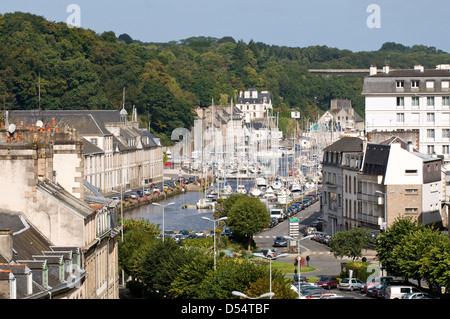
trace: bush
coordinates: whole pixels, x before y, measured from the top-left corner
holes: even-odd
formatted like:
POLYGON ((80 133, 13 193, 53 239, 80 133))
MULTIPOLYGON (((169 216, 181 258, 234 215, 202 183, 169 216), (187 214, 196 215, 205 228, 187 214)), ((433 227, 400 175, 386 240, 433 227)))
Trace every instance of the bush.
POLYGON ((340 275, 341 278, 346 278, 350 277, 349 272, 349 270, 353 270, 352 278, 357 278, 364 282, 366 282, 368 277, 372 274, 367 272, 367 269, 370 264, 371 263, 363 262, 350 262, 345 264, 345 266, 340 275))

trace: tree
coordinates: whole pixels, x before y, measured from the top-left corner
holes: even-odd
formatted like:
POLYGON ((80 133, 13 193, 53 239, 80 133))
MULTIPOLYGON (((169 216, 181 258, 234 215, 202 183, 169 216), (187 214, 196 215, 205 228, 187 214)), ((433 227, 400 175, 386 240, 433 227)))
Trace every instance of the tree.
POLYGON ((146 220, 142 219, 137 220, 129 219, 124 221, 124 241, 119 241, 118 253, 119 263, 127 274, 135 278, 139 278, 141 271, 141 263, 145 256, 146 251, 156 238, 159 233, 159 228, 155 225, 146 220))
POLYGON ((381 234, 376 243, 377 257, 380 262, 388 273, 401 276, 402 271, 398 260, 393 256, 393 252, 396 248, 402 241, 403 238, 412 232, 414 232, 424 227, 423 225, 419 225, 412 217, 400 217, 402 218, 397 218, 391 226, 385 232, 381 234))
POLYGON ((270 222, 270 216, 264 204, 259 199, 248 195, 245 195, 241 197, 231 199, 237 201, 228 209, 226 217, 228 215, 227 224, 234 234, 241 235, 247 239, 247 249, 250 251, 253 234, 254 234, 269 226, 270 222))
POLYGON ((172 290, 172 283, 178 280, 181 267, 190 263, 196 258, 204 254, 201 250, 194 248, 189 249, 181 247, 173 238, 166 238, 165 240, 159 239, 155 240, 145 252, 145 257, 141 264, 141 279, 151 293, 157 293, 160 297, 169 298, 173 298, 178 292, 172 290))
POLYGON ((362 257, 362 248, 367 247, 370 242, 370 235, 368 231, 363 228, 359 227, 346 231, 341 231, 336 233, 332 238, 330 242, 330 251, 337 257, 343 258, 344 256, 348 256, 353 258, 354 261, 358 257, 362 257))

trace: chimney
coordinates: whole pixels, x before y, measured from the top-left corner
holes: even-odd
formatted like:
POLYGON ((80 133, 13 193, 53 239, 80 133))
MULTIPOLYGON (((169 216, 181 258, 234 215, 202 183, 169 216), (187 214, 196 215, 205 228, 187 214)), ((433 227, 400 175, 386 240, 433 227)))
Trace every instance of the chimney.
POLYGON ((414 70, 421 71, 419 72, 424 72, 424 67, 421 65, 415 65, 414 68, 414 70))
POLYGON ((12 261, 13 253, 13 239, 12 234, 13 236, 13 231, 8 229, 0 229, 0 254, 8 261, 12 261))
POLYGON ((408 141, 407 144, 407 150, 408 152, 412 152, 413 150, 413 146, 411 141, 408 141))
POLYGON ((383 73, 388 74, 389 74, 389 66, 385 66, 384 68, 383 66, 383 73))
POLYGON ((377 67, 373 65, 371 65, 370 68, 370 76, 378 74, 377 73, 377 67))

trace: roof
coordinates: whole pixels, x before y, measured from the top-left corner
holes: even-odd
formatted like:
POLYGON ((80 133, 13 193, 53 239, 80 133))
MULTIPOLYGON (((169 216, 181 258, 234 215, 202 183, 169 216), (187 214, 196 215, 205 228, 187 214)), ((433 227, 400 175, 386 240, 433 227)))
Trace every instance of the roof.
POLYGON ((422 93, 430 93, 425 84, 426 80, 433 80, 436 82, 435 87, 432 92, 444 92, 448 94, 449 90, 441 89, 440 81, 445 80, 450 80, 450 71, 446 70, 425 70, 422 72, 418 70, 397 70, 386 73, 380 73, 365 77, 362 94, 379 93, 407 94, 422 93), (419 88, 412 90, 410 80, 420 80, 419 88), (397 89, 395 82, 397 80, 404 80, 405 84, 403 88, 397 89))
POLYGON ((363 140, 357 137, 344 137, 330 145, 323 150, 326 152, 362 152, 363 150, 363 140))
POLYGON ((88 204, 81 200, 77 198, 60 186, 49 180, 39 181, 37 184, 37 189, 45 193, 57 202, 60 203, 67 208, 73 213, 79 216, 84 219, 96 212, 94 211, 88 204))
POLYGON ((380 144, 368 143, 366 149, 364 158, 363 169, 362 168, 363 173, 371 175, 385 175, 386 170, 389 157, 390 149, 390 145, 380 144))

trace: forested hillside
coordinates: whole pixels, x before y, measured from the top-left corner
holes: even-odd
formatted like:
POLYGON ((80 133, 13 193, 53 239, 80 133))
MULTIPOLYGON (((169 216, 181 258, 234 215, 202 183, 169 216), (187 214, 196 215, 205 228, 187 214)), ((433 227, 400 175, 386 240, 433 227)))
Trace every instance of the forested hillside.
POLYGON ((22 13, 8 13, 0 17, 0 97, 7 109, 77 109, 117 109, 121 108, 123 87, 126 87, 126 107, 130 112, 132 105, 136 106, 143 122, 151 121, 151 128, 156 133, 170 136, 170 132, 177 127, 190 127, 194 119, 193 110, 199 106, 209 106, 213 97, 215 104, 228 104, 233 96, 235 101, 238 91, 253 87, 271 92, 275 109, 285 115, 290 108, 299 109, 305 116, 313 116, 327 109, 332 98, 351 99, 358 113, 364 117, 364 100, 361 94, 363 77, 328 77, 312 75, 307 70, 311 68, 368 68, 372 64, 382 67, 387 61, 392 68, 411 68, 416 64, 421 64, 428 68, 434 68, 437 64, 450 63, 450 55, 435 48, 418 45, 409 47, 394 43, 386 43, 376 52, 354 52, 321 46, 298 48, 275 46, 262 43, 237 41, 230 37, 221 38, 197 37, 166 43, 142 43, 125 34, 118 36, 112 32, 96 33, 91 30, 79 28, 68 28, 65 23, 50 22, 39 16, 22 13), (39 103, 39 78, 41 91, 41 98, 39 103))

